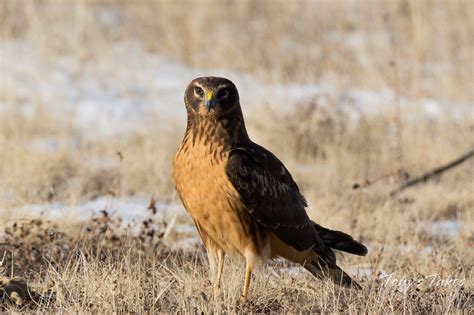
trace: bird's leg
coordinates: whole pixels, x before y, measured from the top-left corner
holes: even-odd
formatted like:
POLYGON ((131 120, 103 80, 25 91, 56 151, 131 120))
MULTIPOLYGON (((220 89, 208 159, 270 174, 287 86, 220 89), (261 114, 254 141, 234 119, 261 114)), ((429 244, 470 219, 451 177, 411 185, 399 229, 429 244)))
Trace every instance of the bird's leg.
POLYGON ((246 263, 245 276, 245 280, 243 289, 242 294, 240 300, 241 303, 243 303, 246 301, 249 289, 250 283, 251 278, 252 268, 251 264, 247 261, 246 263))
POLYGON ((217 270, 217 275, 215 280, 214 289, 214 296, 216 297, 220 294, 221 284, 221 278, 223 270, 224 262, 224 258, 225 254, 223 250, 219 249, 217 252, 218 263, 217 270))
POLYGON ((212 247, 208 246, 207 248, 207 252, 208 256, 210 276, 211 282, 215 280, 217 273, 217 256, 215 252, 212 247))

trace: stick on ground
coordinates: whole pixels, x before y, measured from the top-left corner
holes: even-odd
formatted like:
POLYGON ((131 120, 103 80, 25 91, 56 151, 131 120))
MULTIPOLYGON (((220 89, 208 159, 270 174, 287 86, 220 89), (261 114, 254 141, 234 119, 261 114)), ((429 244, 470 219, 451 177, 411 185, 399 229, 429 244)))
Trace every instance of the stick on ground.
POLYGON ((466 161, 474 156, 474 148, 473 148, 456 159, 444 165, 438 167, 418 177, 409 180, 405 182, 398 188, 392 191, 390 194, 391 198, 395 196, 404 190, 412 186, 418 185, 418 184, 427 182, 429 180, 439 176, 446 171, 455 167, 466 161))

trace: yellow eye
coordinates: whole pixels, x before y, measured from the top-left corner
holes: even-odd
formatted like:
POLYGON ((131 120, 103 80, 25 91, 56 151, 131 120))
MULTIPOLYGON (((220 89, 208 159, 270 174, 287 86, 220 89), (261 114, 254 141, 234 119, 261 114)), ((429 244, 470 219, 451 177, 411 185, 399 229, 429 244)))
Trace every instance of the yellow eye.
POLYGON ((194 93, 197 97, 202 98, 204 97, 204 93, 203 89, 199 87, 195 87, 194 89, 194 93))
POLYGON ((219 90, 217 94, 217 98, 220 99, 226 99, 228 97, 229 93, 227 89, 225 88, 223 88, 219 90))

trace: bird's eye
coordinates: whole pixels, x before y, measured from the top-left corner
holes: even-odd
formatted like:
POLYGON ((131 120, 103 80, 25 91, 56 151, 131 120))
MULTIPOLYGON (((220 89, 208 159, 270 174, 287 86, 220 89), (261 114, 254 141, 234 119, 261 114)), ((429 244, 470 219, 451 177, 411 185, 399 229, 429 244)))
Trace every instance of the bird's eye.
POLYGON ((203 98, 204 97, 204 93, 203 89, 199 87, 195 87, 194 90, 195 95, 200 98, 203 98))
POLYGON ((217 98, 220 99, 226 99, 228 97, 229 93, 227 89, 225 88, 221 89, 220 89, 217 94, 217 98))

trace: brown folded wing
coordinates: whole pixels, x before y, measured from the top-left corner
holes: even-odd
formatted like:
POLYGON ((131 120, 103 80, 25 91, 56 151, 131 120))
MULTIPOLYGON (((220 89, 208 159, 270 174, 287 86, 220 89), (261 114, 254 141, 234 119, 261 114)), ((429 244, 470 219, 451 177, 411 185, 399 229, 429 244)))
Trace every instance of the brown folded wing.
POLYGON ((242 202, 254 218, 261 224, 269 229, 283 241, 300 251, 313 248, 322 250, 326 247, 319 236, 305 210, 307 204, 297 185, 288 171, 275 155, 259 145, 252 143, 246 146, 231 150, 226 170, 227 176, 240 195, 242 202))

